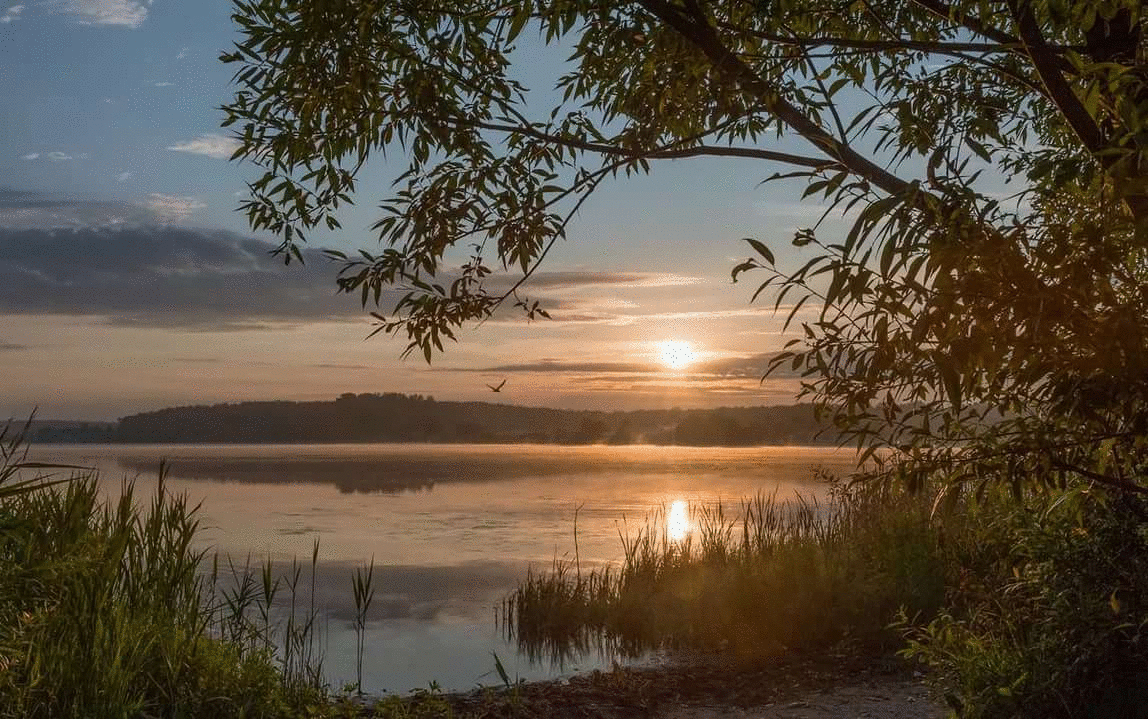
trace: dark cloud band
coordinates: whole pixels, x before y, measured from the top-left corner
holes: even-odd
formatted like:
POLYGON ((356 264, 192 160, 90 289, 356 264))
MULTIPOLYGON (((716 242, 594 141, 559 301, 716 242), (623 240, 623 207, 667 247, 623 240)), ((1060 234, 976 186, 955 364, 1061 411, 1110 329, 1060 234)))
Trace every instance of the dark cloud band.
MULTIPOLYGON (((286 266, 271 254, 273 244, 227 232, 162 225, 132 224, 47 229, 16 226, 0 227, 0 314, 56 314, 103 317, 116 325, 215 330, 245 330, 265 328, 276 323, 358 319, 365 315, 357 297, 337 294, 334 278, 339 268, 316 249, 303 250, 305 263, 286 266)), ((654 273, 558 272, 537 274, 530 283, 540 288, 617 287, 651 287, 692 280, 654 273)), ((67 202, 0 190, 0 204, 39 210, 72 207, 67 202)), ((383 296, 382 311, 388 310, 401 293, 397 290, 383 296)), ((572 303, 561 298, 549 298, 550 306, 560 308, 572 303)), ((491 289, 496 291, 501 281, 510 286, 510 278, 492 278, 491 289)))
POLYGON ((83 228, 72 230, 0 229, 0 314, 58 314, 105 317, 114 324, 195 329, 252 329, 271 323, 356 318, 363 312, 355 298, 335 295, 335 266, 314 249, 304 252, 306 263, 287 266, 271 254, 272 244, 226 232, 151 226, 123 228, 83 228))

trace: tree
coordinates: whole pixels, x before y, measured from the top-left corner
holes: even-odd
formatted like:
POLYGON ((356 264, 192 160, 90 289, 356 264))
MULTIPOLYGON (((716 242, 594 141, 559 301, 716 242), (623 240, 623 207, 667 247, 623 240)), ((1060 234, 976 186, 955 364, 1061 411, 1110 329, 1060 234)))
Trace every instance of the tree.
POLYGON ((235 154, 267 169, 242 205, 252 228, 276 233, 288 262, 315 226, 339 227, 335 212, 353 197, 358 169, 375 153, 400 152, 409 160, 374 227, 383 250, 344 260, 338 287, 377 305, 385 288, 406 292, 375 330, 401 334, 429 360, 457 328, 512 302, 533 318, 546 310, 519 293, 580 206, 606 177, 652 172, 657 162, 707 156, 748 159, 780 167, 776 179, 805 183, 805 194, 852 221, 844 237, 824 238, 816 226, 799 231, 792 242, 816 252, 797 269, 778 267, 764 242, 748 239, 754 255, 732 272, 764 271, 776 306, 803 332, 774 362, 802 371, 802 396, 814 401, 871 457, 887 457, 877 473, 919 484, 925 477, 1060 485, 1075 478, 1130 493, 1145 493, 1148 368, 1145 239, 1148 234, 1148 71, 1140 3, 1129 0, 617 0, 510 0, 496 4, 471 0, 235 0, 242 40, 222 60, 237 65, 235 99, 223 109, 242 144, 235 154), (558 106, 539 113, 510 72, 517 38, 525 31, 571 51, 567 73, 557 80, 558 106), (515 275, 509 291, 490 290, 493 268, 515 275), (471 248, 461 269, 447 271, 448 250, 471 248), (779 136, 805 142, 805 154, 774 149, 779 136))

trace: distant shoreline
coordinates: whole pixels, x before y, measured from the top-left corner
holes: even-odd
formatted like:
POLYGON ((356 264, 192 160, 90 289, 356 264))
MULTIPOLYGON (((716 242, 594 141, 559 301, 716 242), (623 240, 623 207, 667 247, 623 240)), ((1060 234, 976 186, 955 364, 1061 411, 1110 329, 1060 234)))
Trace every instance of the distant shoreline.
MULTIPOLYGON (((352 444, 385 443, 505 445, 522 443, 554 446, 619 445, 752 447, 759 446, 833 446, 840 436, 816 420, 812 405, 798 405, 614 411, 572 410, 477 402, 441 402, 424 395, 346 393, 331 401, 264 401, 173 407, 126 416, 114 423, 59 420, 33 420, 26 438, 36 444, 352 444)), ((24 424, 10 419, 9 432, 24 424)))

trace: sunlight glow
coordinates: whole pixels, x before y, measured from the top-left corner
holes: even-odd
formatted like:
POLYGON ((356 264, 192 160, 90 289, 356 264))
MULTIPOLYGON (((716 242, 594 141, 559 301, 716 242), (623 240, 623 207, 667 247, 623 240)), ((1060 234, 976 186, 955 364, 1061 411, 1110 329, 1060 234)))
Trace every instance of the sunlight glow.
POLYGON ((671 505, 667 520, 667 533, 670 540, 676 542, 683 541, 690 532, 690 525, 687 502, 681 500, 674 500, 671 505))
POLYGON ((660 358, 661 362, 671 369, 681 369, 693 363, 698 356, 689 342, 671 340, 659 343, 660 358))

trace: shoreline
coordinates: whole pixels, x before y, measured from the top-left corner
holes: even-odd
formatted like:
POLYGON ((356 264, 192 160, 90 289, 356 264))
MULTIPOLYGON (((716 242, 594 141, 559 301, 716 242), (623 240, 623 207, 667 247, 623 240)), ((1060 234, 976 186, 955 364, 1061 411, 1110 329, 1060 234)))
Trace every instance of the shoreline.
MULTIPOLYGON (((693 661, 674 661, 658 666, 628 667, 616 665, 609 671, 596 670, 574 677, 440 694, 420 693, 384 698, 416 704, 438 700, 447 703, 456 717, 495 717, 617 719, 636 716, 669 719, 730 719, 737 717, 768 719, 811 719, 866 716, 893 719, 940 719, 945 716, 944 706, 930 696, 921 673, 904 660, 892 655, 867 656, 832 651, 819 654, 796 653, 758 662, 738 662, 732 657, 716 655, 693 661)), ((363 701, 366 708, 374 704, 374 696, 363 701)))

